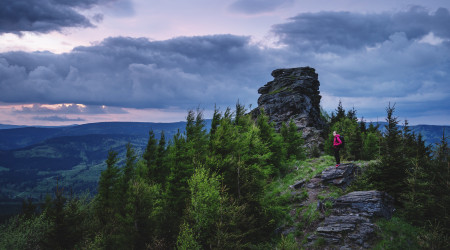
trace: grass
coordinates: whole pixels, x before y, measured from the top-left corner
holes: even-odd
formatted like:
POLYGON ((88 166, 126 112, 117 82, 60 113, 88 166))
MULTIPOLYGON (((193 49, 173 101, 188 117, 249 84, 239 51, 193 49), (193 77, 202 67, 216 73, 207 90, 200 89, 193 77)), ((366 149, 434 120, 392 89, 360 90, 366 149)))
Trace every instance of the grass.
POLYGON ((286 90, 291 90, 289 88, 285 87, 278 89, 271 92, 268 94, 271 95, 276 94, 282 92, 286 90))
MULTIPOLYGON (((292 219, 289 215, 289 212, 292 208, 293 200, 298 203, 308 198, 308 193, 305 191, 294 197, 291 196, 291 190, 289 186, 300 180, 304 180, 308 181, 328 167, 334 164, 334 158, 330 156, 322 156, 319 158, 314 158, 303 161, 295 161, 290 164, 292 171, 284 176, 274 180, 265 187, 265 195, 262 201, 266 210, 266 213, 273 217, 280 225, 293 223, 292 219)), ((312 213, 308 215, 310 216, 318 217, 312 213)), ((315 203, 314 208, 315 210, 315 203)))
POLYGON ((328 198, 333 198, 335 199, 345 194, 345 193, 341 188, 331 185, 329 185, 327 190, 323 190, 318 196, 318 199, 322 201, 328 198))
POLYGON ((293 234, 288 234, 290 235, 284 236, 282 235, 280 240, 275 249, 280 250, 294 250, 298 249, 298 247, 297 243, 293 234))
POLYGON ((304 213, 302 219, 308 227, 310 225, 315 221, 317 221, 320 217, 320 213, 317 209, 317 204, 313 203, 310 203, 306 208, 304 213))
POLYGON ((411 225, 400 218, 394 217, 389 220, 380 220, 376 223, 380 229, 379 237, 380 235, 381 239, 375 246, 374 249, 407 249, 412 250, 417 249, 421 249, 418 243, 418 235, 422 234, 421 230, 411 225))
POLYGON ((429 227, 427 229, 416 227, 407 222, 401 218, 397 217, 394 217, 389 220, 383 219, 376 222, 376 223, 379 228, 379 235, 381 239, 373 248, 379 250, 384 249, 407 249, 411 250, 420 249, 449 249, 450 246, 449 241, 449 237, 442 232, 441 228, 437 225, 429 227))

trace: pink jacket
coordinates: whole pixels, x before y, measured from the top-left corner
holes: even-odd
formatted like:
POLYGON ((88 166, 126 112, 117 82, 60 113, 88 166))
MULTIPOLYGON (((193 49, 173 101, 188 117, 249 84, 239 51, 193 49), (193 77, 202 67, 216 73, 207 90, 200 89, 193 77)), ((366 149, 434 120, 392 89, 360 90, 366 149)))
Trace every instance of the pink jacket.
POLYGON ((342 141, 340 139, 340 135, 338 134, 335 135, 337 136, 334 136, 333 146, 336 147, 342 144, 342 141))

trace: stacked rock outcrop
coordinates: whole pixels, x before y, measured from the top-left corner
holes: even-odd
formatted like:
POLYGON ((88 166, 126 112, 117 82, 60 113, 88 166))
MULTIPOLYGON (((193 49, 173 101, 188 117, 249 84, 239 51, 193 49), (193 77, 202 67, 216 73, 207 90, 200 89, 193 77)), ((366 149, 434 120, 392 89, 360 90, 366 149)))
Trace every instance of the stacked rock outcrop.
POLYGON ((332 209, 332 216, 326 217, 324 221, 320 223, 316 230, 315 234, 311 235, 308 239, 311 245, 320 238, 324 240, 326 245, 331 248, 341 246, 341 249, 352 249, 371 248, 372 244, 376 239, 376 234, 377 226, 373 223, 376 218, 384 218, 389 219, 392 215, 394 211, 393 198, 384 192, 372 190, 373 191, 356 191, 340 197, 334 201, 332 209))
POLYGON ((324 184, 332 184, 339 187, 344 188, 346 188, 361 171, 360 167, 359 167, 352 163, 349 163, 345 164, 341 164, 338 168, 332 167, 325 170, 320 174, 321 179, 324 184))
MULTIPOLYGON (((308 242, 306 244, 301 238, 297 239, 299 247, 307 249, 371 249, 377 242, 379 229, 375 223, 379 218, 383 218, 387 219, 391 218, 394 212, 394 198, 385 192, 376 190, 366 191, 354 191, 336 198, 330 197, 325 197, 330 190, 330 186, 335 186, 345 190, 360 172, 360 167, 352 163, 341 164, 340 167, 330 166, 315 176, 309 181, 305 179, 295 181, 290 187, 291 199, 293 208, 290 213, 293 220, 301 223, 303 232, 307 237, 308 242), (316 221, 309 221, 311 211, 304 208, 309 208, 316 203, 316 212, 318 215, 316 221)), ((298 230, 297 226, 288 224, 277 229, 277 232, 285 236, 289 234, 294 233, 298 230)))
POLYGON ((300 67, 298 68, 277 69, 272 72, 274 80, 269 82, 257 91, 261 95, 258 100, 258 107, 251 111, 252 116, 256 119, 260 113, 261 108, 268 115, 269 121, 274 123, 277 130, 280 129, 283 123, 287 123, 292 119, 302 133, 305 140, 305 146, 311 149, 316 148, 322 148, 323 144, 322 131, 325 125, 325 123, 320 114, 320 100, 321 98, 319 90, 320 83, 318 80, 318 76, 314 68, 306 67, 300 67))

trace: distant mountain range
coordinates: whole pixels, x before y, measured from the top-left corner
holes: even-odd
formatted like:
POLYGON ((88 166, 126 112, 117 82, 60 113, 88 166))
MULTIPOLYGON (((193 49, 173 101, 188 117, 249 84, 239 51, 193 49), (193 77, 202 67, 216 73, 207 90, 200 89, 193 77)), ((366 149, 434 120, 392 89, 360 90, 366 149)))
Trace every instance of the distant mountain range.
POLYGON ((119 152, 119 157, 125 159, 126 144, 131 143, 139 156, 146 147, 150 129, 155 133, 155 137, 159 139, 163 130, 168 141, 179 131, 184 133, 186 122, 164 123, 109 122, 63 127, 20 127, 5 129, 6 125, 0 125, 4 129, 0 129, 0 216, 17 213, 21 206, 23 199, 30 198, 36 201, 41 200, 47 194, 51 194, 57 184, 69 192, 79 193, 87 191, 95 194, 100 173, 106 168, 105 160, 110 149, 119 152))
MULTIPOLYGON (((449 140, 450 130, 450 126, 436 125, 416 125, 412 126, 409 126, 411 131, 415 133, 416 135, 421 134, 424 141, 425 141, 426 145, 430 145, 433 146, 437 143, 441 143, 440 142, 442 138, 444 130, 445 131, 445 135, 447 139, 448 142, 449 140)), ((385 130, 385 126, 387 125, 387 122, 370 122, 375 125, 379 124, 379 130, 382 132, 386 131, 385 130)), ((398 125, 399 129, 403 129, 404 125, 398 125)), ((367 123, 366 126, 369 126, 370 123, 367 123)))
MULTIPOLYGON (((110 149, 117 151, 122 160, 119 165, 123 165, 126 151, 126 144, 131 143, 139 156, 146 147, 150 130, 154 131, 156 138, 160 138, 161 132, 164 131, 167 142, 179 131, 184 133, 186 122, 164 123, 110 122, 88 124, 59 127, 28 127, 8 125, 0 125, 0 216, 17 213, 20 209, 23 199, 30 198, 36 201, 41 200, 47 194, 51 194, 57 184, 68 192, 80 193, 85 192, 95 193, 100 173, 106 168, 105 160, 110 149)), ((442 137, 442 131, 450 132, 450 126, 417 125, 410 128, 417 133, 421 133, 428 144, 439 142, 442 137)), ((211 120, 206 120, 206 128, 209 129, 211 125, 211 120)), ((384 130, 384 124, 380 123, 380 130, 384 130)))

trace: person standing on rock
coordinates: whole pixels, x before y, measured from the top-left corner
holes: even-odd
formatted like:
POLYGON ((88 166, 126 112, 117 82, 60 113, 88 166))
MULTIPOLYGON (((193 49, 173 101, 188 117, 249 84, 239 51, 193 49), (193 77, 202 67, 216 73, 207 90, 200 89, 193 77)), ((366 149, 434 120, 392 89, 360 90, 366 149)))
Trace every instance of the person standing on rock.
POLYGON ((339 167, 340 163, 340 155, 339 153, 342 142, 340 138, 340 135, 335 132, 337 131, 333 131, 333 135, 334 137, 333 141, 334 155, 336 162, 336 167, 339 167))

